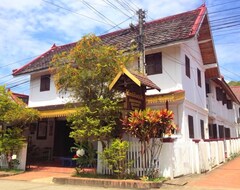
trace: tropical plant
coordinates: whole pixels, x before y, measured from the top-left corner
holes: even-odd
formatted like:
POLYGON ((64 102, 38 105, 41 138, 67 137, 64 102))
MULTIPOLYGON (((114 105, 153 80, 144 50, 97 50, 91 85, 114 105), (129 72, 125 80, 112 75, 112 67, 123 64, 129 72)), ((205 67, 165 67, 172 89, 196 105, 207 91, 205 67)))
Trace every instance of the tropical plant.
POLYGON ((128 160, 127 159, 127 153, 129 146, 129 142, 120 140, 121 139, 115 139, 110 143, 109 147, 106 147, 100 155, 101 159, 102 159, 104 164, 111 170, 112 170, 113 174, 117 176, 119 178, 123 178, 127 176, 128 174, 128 168, 131 166, 132 162, 128 160))
POLYGON ((70 148, 70 151, 75 153, 72 159, 76 161, 76 171, 79 173, 85 167, 89 168, 90 167, 94 168, 96 165, 96 151, 94 148, 92 143, 87 141, 84 142, 80 144, 75 143, 74 142, 75 146, 70 148))
POLYGON ((130 112, 130 116, 125 118, 123 121, 124 128, 127 133, 139 139, 142 145, 142 152, 141 150, 142 156, 142 163, 148 178, 153 178, 157 177, 156 174, 156 162, 153 160, 157 157, 159 157, 161 151, 162 145, 162 137, 168 135, 166 136, 170 136, 176 128, 175 124, 173 122, 173 112, 165 109, 163 110, 153 110, 148 108, 144 110, 137 110, 130 112))

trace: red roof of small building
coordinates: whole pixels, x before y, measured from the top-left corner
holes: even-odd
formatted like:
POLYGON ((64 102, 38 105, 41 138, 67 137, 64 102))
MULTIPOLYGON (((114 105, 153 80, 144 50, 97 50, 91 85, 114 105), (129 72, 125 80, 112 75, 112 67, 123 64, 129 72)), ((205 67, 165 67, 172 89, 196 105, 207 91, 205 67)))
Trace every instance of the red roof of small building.
MULTIPOLYGON (((145 41, 145 45, 146 49, 152 47, 171 43, 188 39, 194 37, 197 33, 204 17, 206 12, 206 8, 204 4, 202 6, 194 10, 175 15, 145 23, 144 26, 145 41)), ((20 68, 13 71, 13 76, 20 75, 30 73, 32 72, 49 68, 49 63, 51 62, 53 55, 66 51, 68 51, 75 46, 76 42, 60 46, 53 45, 50 49, 27 64, 20 68)), ((99 36, 105 44, 117 46, 119 49, 123 49, 128 50, 131 46, 132 40, 136 39, 138 35, 138 30, 133 30, 130 28, 120 30, 103 35, 99 36)))
POLYGON ((240 86, 230 86, 231 89, 239 101, 240 101, 240 86))
POLYGON ((23 101, 25 98, 27 101, 29 96, 24 94, 15 93, 13 92, 9 89, 8 91, 10 92, 10 95, 13 101, 14 101, 18 104, 23 106, 27 106, 27 102, 23 101))

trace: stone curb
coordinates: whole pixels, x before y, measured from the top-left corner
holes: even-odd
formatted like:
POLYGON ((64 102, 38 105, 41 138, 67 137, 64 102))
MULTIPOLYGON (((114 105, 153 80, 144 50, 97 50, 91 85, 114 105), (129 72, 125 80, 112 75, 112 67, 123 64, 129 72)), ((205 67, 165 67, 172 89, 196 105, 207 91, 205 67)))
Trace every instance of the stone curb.
POLYGON ((54 177, 53 180, 54 183, 61 184, 80 185, 88 186, 92 186, 110 188, 127 188, 142 189, 159 188, 161 187, 163 183, 161 182, 146 182, 138 180, 125 180, 107 179, 103 179, 89 178, 71 177, 65 178, 67 177, 54 177))

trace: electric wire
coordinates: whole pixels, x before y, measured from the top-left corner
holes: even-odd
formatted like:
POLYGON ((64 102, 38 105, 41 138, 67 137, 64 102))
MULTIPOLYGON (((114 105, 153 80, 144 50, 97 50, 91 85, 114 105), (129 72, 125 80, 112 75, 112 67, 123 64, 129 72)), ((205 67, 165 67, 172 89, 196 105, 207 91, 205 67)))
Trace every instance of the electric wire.
POLYGON ((66 8, 54 3, 50 2, 51 1, 41 0, 44 2, 51 5, 62 9, 74 14, 78 15, 82 17, 85 17, 96 22, 102 23, 105 24, 110 24, 105 22, 104 21, 93 18, 83 14, 81 14, 70 9, 66 8))
MULTIPOLYGON (((45 0, 43 0, 43 1, 44 1, 45 0)), ((49 2, 48 1, 48 3, 49 3, 49 2)), ((9 76, 9 75, 8 74, 8 76, 9 76)), ((11 76, 11 75, 10 74, 10 76, 11 76)))
MULTIPOLYGON (((84 0, 81 0, 89 9, 96 13, 102 18, 107 21, 108 24, 112 26, 116 26, 116 25, 113 21, 108 18, 103 14, 95 8, 90 4, 84 0)), ((117 27, 120 29, 121 29, 119 26, 117 27)))
POLYGON ((130 16, 124 12, 118 7, 111 2, 112 1, 107 0, 103 0, 104 2, 114 8, 114 9, 119 11, 124 15, 129 18, 131 18, 131 16, 130 16))

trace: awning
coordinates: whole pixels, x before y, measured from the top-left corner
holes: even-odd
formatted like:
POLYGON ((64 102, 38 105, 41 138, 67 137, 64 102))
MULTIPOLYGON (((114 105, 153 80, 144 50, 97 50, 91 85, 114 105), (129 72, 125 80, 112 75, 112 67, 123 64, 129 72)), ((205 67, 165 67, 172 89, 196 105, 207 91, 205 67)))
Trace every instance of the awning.
POLYGON ((46 110, 40 111, 40 118, 48 118, 61 117, 65 117, 71 114, 76 112, 76 109, 59 109, 55 110, 46 110))

